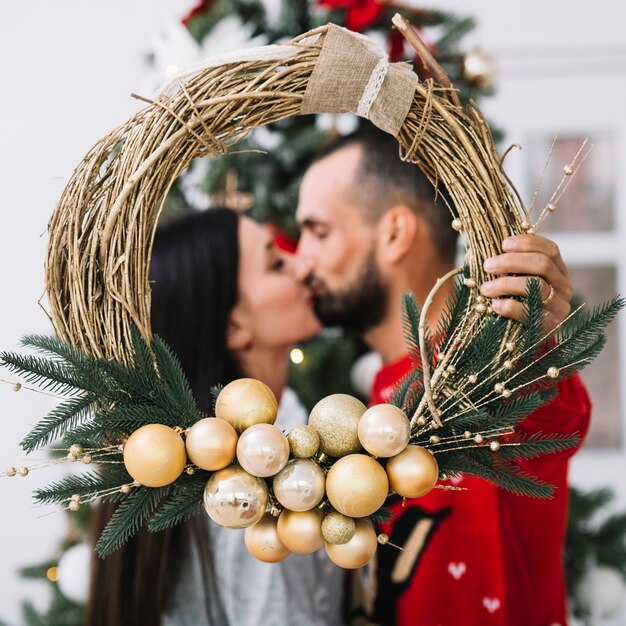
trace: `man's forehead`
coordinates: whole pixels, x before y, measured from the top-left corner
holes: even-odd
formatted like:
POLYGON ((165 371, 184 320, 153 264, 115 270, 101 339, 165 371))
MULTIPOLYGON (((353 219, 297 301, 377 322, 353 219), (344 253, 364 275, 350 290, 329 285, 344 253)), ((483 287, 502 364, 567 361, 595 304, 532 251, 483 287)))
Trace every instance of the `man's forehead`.
POLYGON ((345 217, 354 218, 358 211, 355 201, 354 177, 360 146, 347 146, 325 157, 311 166, 305 175, 300 189, 299 200, 296 215, 299 224, 308 221, 322 221, 337 220, 345 217))

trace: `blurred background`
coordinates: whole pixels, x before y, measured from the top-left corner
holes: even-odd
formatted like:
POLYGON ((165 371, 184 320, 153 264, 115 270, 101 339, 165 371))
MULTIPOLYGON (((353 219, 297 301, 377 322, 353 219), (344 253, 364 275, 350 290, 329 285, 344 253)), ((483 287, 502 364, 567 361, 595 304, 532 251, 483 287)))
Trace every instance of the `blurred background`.
MULTIPOLYGON (((141 0, 100 3, 69 0, 19 2, 4 0, 0 3, 0 58, 3 72, 0 111, 0 349, 15 350, 23 333, 51 333, 48 317, 38 304, 44 289, 43 265, 47 223, 66 180, 92 143, 145 105, 129 94, 151 95, 159 84, 175 72, 207 56, 229 50, 288 39, 305 29, 332 19, 373 36, 395 59, 415 60, 388 30, 388 16, 401 7, 466 96, 476 99, 500 139, 501 152, 514 142, 524 148, 507 156, 506 170, 529 205, 549 150, 554 152, 535 202, 537 218, 584 139, 594 146, 554 213, 544 223, 541 231, 556 240, 571 271, 578 301, 596 306, 626 287, 626 119, 623 113, 626 94, 626 8, 619 3, 599 0, 592 5, 581 0, 515 3, 443 0, 378 3, 374 0, 232 0, 216 2, 141 0)), ((575 489, 567 553, 572 602, 582 624, 626 625, 626 547, 625 365, 626 337, 623 318, 610 327, 607 348, 583 374, 594 403, 593 425, 585 446, 571 463, 571 482, 575 489)), ((0 496, 4 504, 0 532, 0 621, 9 624, 78 624, 86 577, 83 525, 63 514, 33 507, 31 490, 61 475, 62 469, 57 468, 0 481, 0 496)), ((303 119, 257 133, 249 144, 272 152, 259 166, 250 156, 196 165, 174 190, 167 207, 172 212, 186 206, 201 209, 220 199, 243 208, 255 201, 255 216, 269 221, 287 247, 295 236, 291 215, 299 173, 313 149, 333 134, 352 130, 354 118, 303 119)), ((337 389, 321 389, 315 373, 333 371, 333 383, 365 395, 375 363, 362 347, 338 337, 325 337, 293 354, 294 383, 306 401, 337 389)), ((10 373, 0 371, 0 407, 3 431, 0 440, 0 467, 23 464, 18 441, 53 405, 51 398, 25 390, 14 392, 10 373)))

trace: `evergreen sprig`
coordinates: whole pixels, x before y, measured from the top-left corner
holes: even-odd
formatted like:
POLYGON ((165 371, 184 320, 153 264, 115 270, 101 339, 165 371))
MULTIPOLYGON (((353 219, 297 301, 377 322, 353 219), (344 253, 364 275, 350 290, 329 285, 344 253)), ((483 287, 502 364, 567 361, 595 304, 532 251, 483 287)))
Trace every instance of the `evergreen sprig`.
MULTIPOLYGON (((457 333, 471 306, 471 291, 460 278, 456 282, 439 323, 436 337, 428 343, 445 354, 444 364, 440 367, 431 350, 427 356, 433 383, 433 396, 441 412, 442 426, 435 428, 417 428, 410 441, 415 444, 429 446, 433 435, 446 442, 445 449, 432 447, 443 471, 478 475, 515 493, 540 497, 550 497, 553 488, 520 469, 519 461, 569 449, 579 444, 580 439, 576 434, 560 435, 536 433, 528 436, 514 430, 527 416, 549 402, 558 394, 558 382, 583 368, 600 350, 605 339, 604 329, 625 303, 619 296, 588 313, 575 315, 553 336, 544 335, 544 311, 539 280, 529 279, 524 300, 525 316, 516 339, 514 352, 501 350, 511 331, 511 320, 497 316, 486 316, 478 321, 475 332, 467 334, 461 347, 452 345, 451 338, 457 333), (463 441, 468 433, 493 433, 484 437, 486 444, 496 437, 502 446, 496 453, 488 445, 469 445, 463 441), (505 396, 495 389, 498 382, 516 393, 505 396), (436 370, 450 363, 455 364, 452 372, 436 370), (478 373, 476 383, 468 384, 469 376, 478 373), (557 377, 547 375, 550 368, 557 368, 557 377), (515 432, 503 438, 496 433, 515 432)), ((414 369, 397 386, 391 401, 412 416, 423 398, 423 375, 418 340, 419 306, 411 294, 404 297, 404 329, 414 369)))
POLYGON ((20 443, 25 451, 31 452, 48 444, 61 434, 66 442, 102 442, 111 433, 129 433, 141 426, 150 423, 187 427, 205 416, 198 408, 186 378, 176 358, 165 344, 156 336, 150 344, 144 340, 137 329, 132 329, 133 346, 132 365, 96 357, 54 337, 32 335, 24 337, 22 344, 48 356, 21 355, 5 352, 0 355, 0 363, 21 374, 29 381, 38 383, 41 387, 70 397, 50 412, 20 443))
POLYGON ((101 535, 96 545, 96 552, 103 558, 119 548, 129 539, 136 534, 139 529, 149 518, 161 500, 167 492, 167 488, 140 488, 132 491, 124 498, 116 509, 101 535))
MULTIPOLYGON (((44 487, 36 489, 34 493, 35 500, 42 504, 60 503, 68 501, 76 494, 85 497, 100 491, 116 488, 125 483, 131 483, 132 479, 125 469, 124 465, 120 464, 112 467, 102 468, 96 471, 88 472, 78 475, 71 475, 63 477, 60 481, 52 483, 44 487)), ((119 499, 122 493, 118 492, 102 499, 109 500, 119 499)))
POLYGON ((152 531, 160 531, 174 526, 190 518, 196 513, 200 507, 208 476, 205 472, 200 472, 182 483, 174 485, 172 494, 165 500, 151 518, 147 528, 152 531))

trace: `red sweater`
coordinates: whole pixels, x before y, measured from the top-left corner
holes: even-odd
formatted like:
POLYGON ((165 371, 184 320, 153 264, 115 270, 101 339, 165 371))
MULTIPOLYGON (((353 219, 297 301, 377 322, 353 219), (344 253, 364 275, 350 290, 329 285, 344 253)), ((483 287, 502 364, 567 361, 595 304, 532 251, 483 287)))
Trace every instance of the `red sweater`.
MULTIPOLYGON (((371 571, 366 612, 374 624, 405 626, 549 626, 566 624, 566 598, 562 561, 568 504, 567 474, 568 460, 573 450, 523 462, 526 471, 556 486, 554 499, 545 500, 513 495, 477 477, 466 477, 459 483, 466 491, 435 489, 424 497, 402 503, 397 499, 392 505, 393 521, 381 525, 381 531, 389 534, 391 542, 404 547, 404 551, 381 546, 371 571)), ((585 388, 577 376, 560 383, 560 396, 524 420, 519 429, 529 433, 537 432, 570 434, 577 431, 584 436, 589 426, 590 404, 585 388)), ((411 369, 410 358, 406 357, 381 369, 375 380, 370 405, 388 401, 395 384, 411 369)))

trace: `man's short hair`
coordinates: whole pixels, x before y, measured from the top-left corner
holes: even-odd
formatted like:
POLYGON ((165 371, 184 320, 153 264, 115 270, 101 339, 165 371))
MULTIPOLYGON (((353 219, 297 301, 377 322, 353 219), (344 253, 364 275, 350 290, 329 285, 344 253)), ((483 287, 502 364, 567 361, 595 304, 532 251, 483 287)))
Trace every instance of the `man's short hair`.
POLYGON ((370 125, 333 141, 315 156, 314 163, 344 148, 356 145, 361 147, 361 157, 354 177, 352 198, 355 204, 365 209, 365 217, 375 223, 391 207, 400 204, 406 205, 423 218, 429 227, 432 239, 441 259, 453 261, 456 253, 457 232, 450 227, 453 217, 451 213, 452 204, 449 196, 443 187, 435 188, 417 165, 402 161, 399 155, 399 145, 394 137, 370 125))

